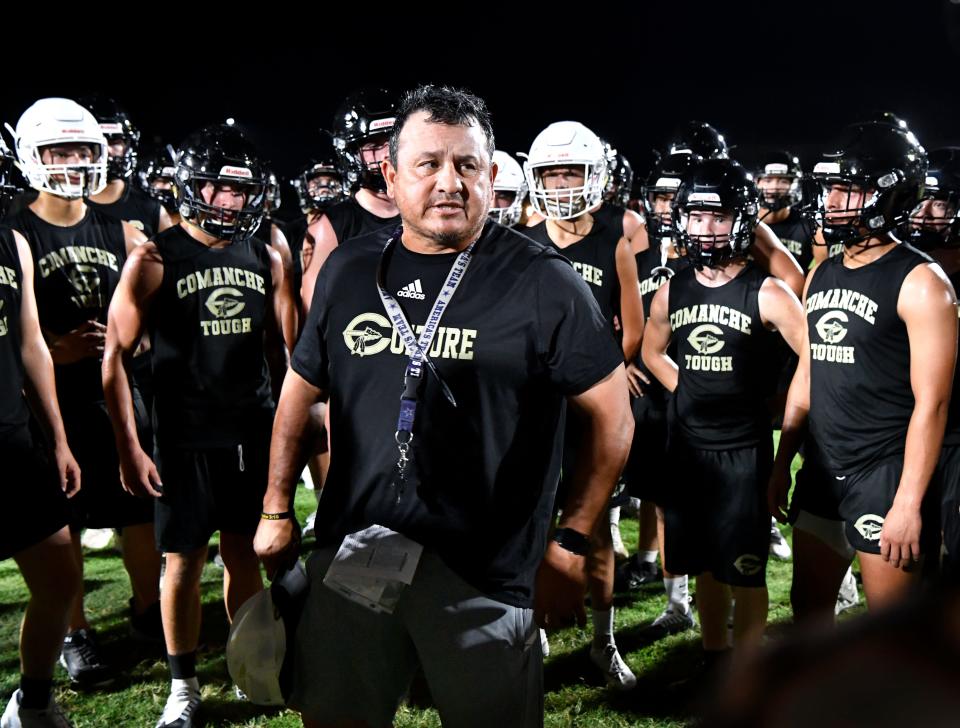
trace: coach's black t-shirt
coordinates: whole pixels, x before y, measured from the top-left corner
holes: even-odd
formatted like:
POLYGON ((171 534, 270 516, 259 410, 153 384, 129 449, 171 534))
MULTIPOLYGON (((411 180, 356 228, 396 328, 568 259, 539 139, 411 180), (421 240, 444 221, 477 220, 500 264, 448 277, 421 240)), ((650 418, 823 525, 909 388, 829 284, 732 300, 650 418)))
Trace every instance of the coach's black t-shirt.
POLYGON ((87 199, 88 204, 114 218, 126 222, 142 232, 149 238, 154 236, 159 231, 159 226, 161 206, 159 202, 127 181, 122 195, 117 201, 107 204, 98 203, 87 199))
POLYGON ((11 431, 21 429, 28 422, 28 410, 23 396, 24 372, 21 351, 21 323, 22 271, 13 231, 0 227, 0 438, 11 431))
POLYGON ((386 218, 379 217, 361 206, 355 198, 351 197, 333 205, 326 210, 325 214, 336 235, 338 244, 342 244, 354 238, 378 231, 384 228, 392 230, 401 223, 399 215, 386 218))
POLYGON ((813 260, 813 235, 816 225, 811 221, 807 220, 795 209, 791 208, 789 216, 783 221, 776 223, 768 223, 769 226, 793 256, 804 272, 808 270, 813 260))
POLYGON ((929 257, 908 245, 899 244, 870 264, 857 268, 844 267, 842 254, 827 260, 815 268, 807 288, 806 309, 810 349, 810 427, 833 473, 843 475, 859 472, 884 457, 904 452, 906 434, 915 403, 910 381, 910 349, 906 326, 897 313, 897 305, 903 281, 916 266, 931 262, 929 257))
MULTIPOLYGON (((330 394, 331 464, 315 526, 320 543, 338 543, 342 536, 378 522, 436 550, 454 571, 489 597, 522 607, 531 605, 535 572, 543 556, 559 470, 564 397, 584 392, 622 364, 622 356, 582 278, 555 252, 493 222, 486 223, 472 260, 442 319, 429 353, 457 403, 456 409, 445 399, 435 377, 424 368, 407 483, 398 504, 395 477, 398 454, 394 437, 407 358, 402 342, 388 321, 376 288, 376 270, 389 230, 365 236, 335 250, 321 270, 308 319, 292 360, 293 371, 330 394)), ((456 255, 418 255, 397 244, 386 264, 386 283, 416 331, 424 322, 456 255)))
MULTIPOLYGON (((34 285, 41 328, 56 335, 65 335, 90 319, 106 325, 108 307, 120 278, 120 273, 127 255, 122 223, 94 208, 88 208, 82 220, 73 226, 61 226, 48 223, 27 207, 7 223, 25 237, 31 249, 34 261, 34 285)), ((72 404, 103 401, 100 357, 88 357, 74 363, 56 366, 56 387, 61 408, 69 408, 72 404)))
MULTIPOLYGON (((943 442, 944 446, 955 446, 960 445, 960 364, 954 368, 953 391, 949 406, 947 423, 943 442)), ((960 291, 960 270, 948 275, 955 291, 960 291)), ((960 308, 958 308, 958 316, 960 316, 960 308)))
POLYGON ((711 450, 751 447, 770 437, 771 427, 762 384, 772 337, 776 335, 766 329, 760 315, 758 294, 768 275, 749 262, 734 278, 717 287, 706 286, 697 280, 695 269, 689 266, 670 279, 669 298, 669 314, 672 336, 677 346, 678 384, 671 401, 674 407, 676 434, 696 448, 711 450))

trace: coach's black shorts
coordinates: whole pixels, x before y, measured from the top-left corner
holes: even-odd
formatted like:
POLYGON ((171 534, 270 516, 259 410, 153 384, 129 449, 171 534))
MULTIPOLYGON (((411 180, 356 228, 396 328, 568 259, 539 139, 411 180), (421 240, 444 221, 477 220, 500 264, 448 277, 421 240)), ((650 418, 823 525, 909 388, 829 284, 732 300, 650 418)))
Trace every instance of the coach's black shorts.
POLYGON ((671 445, 671 460, 675 473, 673 490, 668 504, 664 506, 664 536, 665 570, 671 573, 695 575, 708 571, 717 581, 734 586, 749 587, 764 587, 770 535, 770 516, 767 508, 766 493, 772 466, 772 441, 757 446, 725 450, 704 450, 691 447, 677 438, 671 445))
MULTIPOLYGON (((846 535, 852 547, 860 552, 880 554, 879 538, 886 515, 893 503, 899 484, 903 468, 903 453, 882 459, 859 473, 834 477, 839 513, 845 524, 846 535)), ((927 553, 937 548, 932 544, 938 540, 939 522, 937 516, 939 491, 936 474, 921 508, 922 528, 920 544, 921 553, 927 553)))
POLYGON ((630 495, 634 497, 660 505, 664 499, 664 493, 670 478, 667 448, 668 429, 665 408, 651 402, 649 397, 630 397, 635 423, 634 435, 629 456, 623 474, 630 495))
POLYGON ((158 549, 165 552, 186 553, 205 546, 215 531, 253 535, 259 523, 266 488, 269 454, 269 432, 230 447, 197 449, 167 447, 158 442, 156 462, 163 486, 163 496, 155 501, 155 535, 158 549))
POLYGON ((0 436, 0 466, 3 470, 2 482, 5 522, 0 532, 0 559, 6 559, 25 549, 41 542, 64 527, 68 523, 67 499, 61 489, 56 468, 40 444, 33 441, 28 428, 24 427, 0 436))
MULTIPOLYGON (((108 413, 104 402, 61 403, 61 409, 68 442, 81 470, 82 487, 79 493, 69 500, 71 529, 94 528, 119 528, 153 522, 153 506, 151 499, 135 497, 124 490, 120 482, 119 463, 113 431, 108 413)), ((152 443, 144 433, 148 430, 148 419, 142 401, 137 393, 134 397, 134 412, 141 445, 149 455, 152 451, 152 443)))

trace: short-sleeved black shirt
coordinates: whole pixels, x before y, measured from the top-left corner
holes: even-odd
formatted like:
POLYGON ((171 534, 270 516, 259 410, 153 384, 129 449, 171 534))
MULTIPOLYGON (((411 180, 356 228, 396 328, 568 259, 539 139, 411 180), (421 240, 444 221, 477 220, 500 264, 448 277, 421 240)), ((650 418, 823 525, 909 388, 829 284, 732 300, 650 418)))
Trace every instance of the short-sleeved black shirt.
MULTIPOLYGON (((291 364, 297 374, 330 393, 331 464, 317 516, 316 533, 320 543, 338 542, 343 535, 379 522, 435 550, 454 571, 489 597, 522 607, 531 605, 535 572, 543 554, 558 476, 565 396, 584 392, 622 364, 622 355, 589 289, 569 263, 553 250, 489 221, 475 248, 473 259, 442 319, 429 354, 457 402, 456 409, 445 399, 434 376, 425 370, 414 430, 412 459, 400 502, 395 484, 397 449, 394 437, 407 358, 401 341, 387 319, 376 286, 376 269, 390 231, 378 231, 335 249, 320 272, 310 313, 291 364)), ((418 333, 456 256, 415 254, 398 243, 386 264, 386 284, 418 333)))

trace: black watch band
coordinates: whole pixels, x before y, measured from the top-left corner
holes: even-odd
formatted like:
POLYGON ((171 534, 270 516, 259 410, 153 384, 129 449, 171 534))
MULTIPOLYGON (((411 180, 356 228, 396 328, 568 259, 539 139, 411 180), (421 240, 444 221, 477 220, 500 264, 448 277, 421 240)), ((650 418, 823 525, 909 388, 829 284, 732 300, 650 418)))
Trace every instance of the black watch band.
POLYGON ((571 528, 558 528, 553 535, 552 540, 566 550, 579 556, 586 556, 589 550, 590 542, 587 536, 571 528))

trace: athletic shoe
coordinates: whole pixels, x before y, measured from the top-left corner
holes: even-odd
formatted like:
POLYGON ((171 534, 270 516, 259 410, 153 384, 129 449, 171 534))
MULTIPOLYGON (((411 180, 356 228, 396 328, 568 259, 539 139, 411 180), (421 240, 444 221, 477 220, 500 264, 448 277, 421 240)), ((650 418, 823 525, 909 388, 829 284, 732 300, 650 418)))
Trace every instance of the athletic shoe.
POLYGON ((660 584, 662 573, 655 562, 639 562, 635 557, 617 568, 615 574, 614 586, 616 591, 633 591, 649 584, 660 584))
POLYGON ((310 490, 315 490, 315 485, 309 467, 305 467, 301 475, 301 479, 303 482, 305 489, 310 490))
POLYGON ((636 686, 637 680, 634 674, 621 657, 614 643, 609 643, 602 647, 591 646, 590 653, 591 661, 603 672, 607 685, 621 691, 630 690, 636 686))
POLYGON ((155 728, 194 728, 200 725, 197 718, 197 714, 202 701, 196 677, 188 680, 174 680, 162 715, 155 728))
POLYGON ((0 720, 0 728, 73 728, 73 724, 66 716, 60 707, 52 697, 46 707, 42 709, 29 709, 21 707, 20 703, 22 694, 18 688, 12 695, 0 720))
POLYGON ((780 560, 790 560, 792 553, 790 546, 780 531, 775 520, 771 518, 770 543, 770 553, 780 560))
POLYGON ((66 635, 63 645, 59 663, 67 670, 72 684, 77 687, 90 688, 106 685, 111 682, 114 678, 109 667, 101 658, 100 651, 94 632, 90 629, 80 629, 66 635))
POLYGON ((618 560, 624 560, 628 559, 630 555, 626 547, 623 542, 619 527, 619 523, 610 523, 610 529, 613 549, 615 556, 618 560))
POLYGON ((235 697, 240 701, 248 701, 249 699, 247 695, 238 685, 234 685, 234 689, 235 697))
POLYGON ((86 529, 81 536, 81 545, 86 548, 92 550, 103 550, 115 545, 116 541, 116 534, 114 529, 110 528, 105 528, 101 529, 86 529))
POLYGON ((151 605, 141 614, 136 614, 134 610, 134 601, 132 597, 129 601, 129 618, 131 635, 136 639, 144 642, 157 643, 162 643, 164 639, 160 602, 158 601, 151 605))
POLYGON ((301 537, 305 538, 308 536, 313 535, 315 530, 314 526, 317 513, 318 512, 314 511, 307 517, 304 525, 301 532, 301 537))
POLYGON ((696 621, 691 608, 684 611, 678 608, 673 604, 669 603, 664 610, 644 632, 656 639, 662 639, 667 636, 679 633, 696 627, 696 621))
POLYGON ((548 637, 544 629, 539 629, 539 634, 542 653, 543 657, 548 657, 550 653, 550 646, 549 642, 548 637))
POLYGON ((852 572, 852 569, 848 568, 840 587, 837 600, 835 606, 835 614, 837 615, 859 604, 859 593, 856 579, 852 572))
POLYGON ((221 569, 226 569, 223 560, 222 555, 218 546, 217 553, 214 555, 213 562, 214 565, 221 569))

